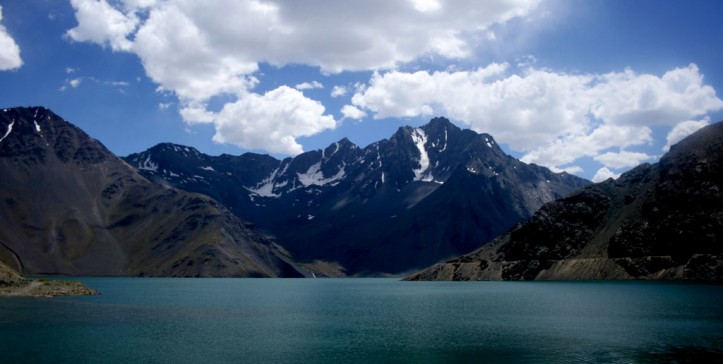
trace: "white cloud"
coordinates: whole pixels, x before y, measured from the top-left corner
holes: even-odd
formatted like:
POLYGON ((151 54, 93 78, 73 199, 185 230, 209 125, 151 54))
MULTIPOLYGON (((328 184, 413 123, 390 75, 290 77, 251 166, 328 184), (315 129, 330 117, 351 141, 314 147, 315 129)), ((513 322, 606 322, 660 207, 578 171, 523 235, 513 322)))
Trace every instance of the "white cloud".
POLYGON ((681 122, 674 126, 668 134, 666 138, 667 142, 662 151, 669 151, 670 147, 684 138, 698 130, 710 124, 710 121, 708 117, 703 118, 705 119, 699 121, 689 120, 681 122))
POLYGON ((441 4, 436 0, 411 0, 412 3, 415 9, 421 12, 432 12, 440 10, 441 4))
MULTIPOLYGON (((20 56, 20 49, 18 45, 10 35, 5 27, 1 24, 0 25, 0 70, 11 70, 16 69, 22 66, 23 62, 20 56)), ((0 6, 0 22, 2 21, 3 17, 2 10, 2 6, 0 6)))
POLYGON ((71 39, 78 42, 89 41, 105 46, 109 46, 116 51, 127 51, 131 49, 132 43, 128 38, 134 31, 139 24, 139 20, 134 12, 124 13, 116 9, 105 0, 71 0, 71 4, 75 11, 78 26, 67 31, 67 36, 71 39))
POLYGON ((554 167, 550 167, 550 170, 556 173, 567 172, 565 173, 572 174, 578 174, 583 172, 584 171, 582 167, 578 166, 568 166, 560 168, 553 166, 554 167))
POLYGON ((246 148, 266 149, 272 152, 295 155, 303 152, 302 146, 296 141, 297 137, 314 135, 324 130, 336 128, 337 123, 332 116, 324 115, 325 108, 321 103, 307 98, 298 90, 285 86, 281 86, 262 95, 252 93, 239 98, 237 102, 226 104, 218 114, 213 116, 213 122, 216 127, 216 133, 213 138, 218 143, 229 143, 246 148))
POLYGON ((717 98, 713 88, 703 84, 703 77, 695 64, 691 64, 687 67, 679 68, 668 71, 661 77, 648 74, 638 74, 630 70, 618 73, 609 73, 597 77, 597 84, 592 87, 589 95, 601 101, 591 103, 591 111, 594 116, 607 122, 620 125, 667 125, 671 126, 695 116, 702 115, 709 111, 723 108, 723 101, 717 98))
POLYGON ((598 183, 606 180, 610 178, 616 179, 621 175, 615 173, 611 171, 608 168, 604 167, 598 170, 595 174, 592 180, 593 182, 598 183))
POLYGON ((616 169, 634 167, 645 161, 652 159, 653 157, 645 153, 635 152, 621 151, 617 153, 609 152, 594 157, 595 160, 601 163, 606 167, 616 169))
POLYGON ((347 88, 344 86, 338 86, 338 85, 333 87, 330 96, 333 98, 344 96, 345 96, 347 92, 347 88))
POLYGON ((59 91, 66 91, 70 88, 77 88, 83 82, 84 78, 82 77, 77 77, 79 78, 71 79, 67 79, 65 80, 63 85, 59 88, 59 91))
POLYGON ((355 119, 361 119, 367 116, 367 114, 363 111, 356 107, 351 105, 346 105, 342 107, 341 112, 344 118, 355 119))
MULTIPOLYGON (((461 58, 469 56, 477 41, 477 36, 486 34, 491 26, 504 23, 514 18, 527 16, 536 9, 540 0, 490 0, 481 3, 475 0, 446 1, 442 0, 395 1, 375 0, 353 2, 280 0, 274 1, 247 1, 227 0, 199 1, 177 0, 158 1, 150 0, 71 0, 79 24, 66 33, 71 40, 97 43, 117 51, 131 52, 139 56, 148 76, 164 90, 173 92, 178 98, 181 114, 187 122, 208 122, 219 115, 205 109, 209 100, 219 95, 242 103, 251 96, 249 92, 259 81, 253 77, 261 61, 277 66, 300 64, 318 67, 325 74, 345 71, 389 69, 427 55, 438 55, 444 58, 461 58)), ((280 145, 261 147, 270 150, 298 150, 287 140, 280 145)), ((280 134, 294 125, 279 122, 274 124, 280 134)), ((275 114, 261 120, 279 120, 275 114)), ((287 115, 291 121, 295 115, 287 115)))
POLYGON ((317 81, 313 81, 311 82, 305 82, 295 85, 294 89, 295 88, 299 90, 315 89, 319 89, 324 88, 323 84, 317 81))
POLYGON ((604 150, 615 147, 619 148, 650 143, 652 139, 651 126, 665 126, 723 108, 723 101, 716 97, 714 88, 702 83, 703 77, 695 65, 671 70, 660 76, 636 73, 630 70, 605 74, 571 74, 527 67, 514 74, 508 65, 495 63, 472 71, 446 71, 430 73, 424 70, 412 73, 394 71, 374 74, 367 87, 355 93, 351 104, 377 118, 396 117, 410 117, 433 114, 443 114, 468 125, 478 132, 488 132, 515 150, 525 152, 522 161, 558 168, 585 156, 596 157, 604 150))
POLYGON ((567 135, 560 137, 529 152, 520 159, 527 163, 534 163, 547 166, 558 166, 571 163, 582 157, 594 157, 598 155, 599 151, 615 147, 623 148, 634 145, 641 145, 652 141, 652 133, 649 127, 601 125, 590 132, 584 132, 567 135))
POLYGON ((158 0, 122 0, 125 9, 139 9, 151 7, 155 5, 157 5, 156 4, 158 0))

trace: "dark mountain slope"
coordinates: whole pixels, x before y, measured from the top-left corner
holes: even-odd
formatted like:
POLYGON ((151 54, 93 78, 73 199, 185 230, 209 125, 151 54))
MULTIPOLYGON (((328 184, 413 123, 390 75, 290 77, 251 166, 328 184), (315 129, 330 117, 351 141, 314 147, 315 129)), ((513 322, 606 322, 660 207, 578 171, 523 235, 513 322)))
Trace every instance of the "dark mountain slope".
POLYGON ((523 163, 505 154, 490 135, 460 129, 444 118, 435 118, 421 128, 403 127, 390 137, 361 149, 345 138, 325 148, 282 160, 255 154, 213 157, 201 154, 188 147, 165 144, 128 156, 126 160, 148 178, 191 191, 209 194, 242 218, 252 222, 272 235, 300 261, 310 262, 322 260, 338 264, 350 275, 397 274, 426 266, 444 259, 471 251, 517 223, 529 217, 544 203, 566 195, 588 184, 585 180, 566 174, 556 174, 544 168, 523 163))
POLYGON ((491 244, 462 257, 435 266, 411 276, 411 280, 542 279, 686 279, 716 281, 723 280, 723 144, 723 123, 716 123, 700 130, 678 143, 655 165, 644 164, 624 174, 617 181, 609 180, 586 188, 564 199, 546 204, 529 220, 497 238, 491 244))
POLYGON ((240 220, 211 198, 153 184, 82 131, 44 107, 3 109, 0 116, 0 176, 0 258, 26 274, 46 273, 80 275, 215 276, 282 276, 295 273, 293 269, 276 256, 272 245, 259 233, 245 228, 240 220))

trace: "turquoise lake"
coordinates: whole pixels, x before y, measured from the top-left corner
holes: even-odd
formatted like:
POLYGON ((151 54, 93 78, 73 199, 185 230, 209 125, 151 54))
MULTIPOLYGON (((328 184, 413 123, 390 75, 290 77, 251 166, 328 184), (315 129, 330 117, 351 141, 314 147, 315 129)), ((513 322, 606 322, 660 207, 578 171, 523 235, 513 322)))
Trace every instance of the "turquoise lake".
POLYGON ((102 292, 101 296, 53 298, 0 298, 0 362, 5 363, 228 363, 425 363, 429 362, 614 363, 723 362, 723 286, 648 282, 403 282, 396 279, 163 279, 141 278, 80 278, 84 283, 102 292))

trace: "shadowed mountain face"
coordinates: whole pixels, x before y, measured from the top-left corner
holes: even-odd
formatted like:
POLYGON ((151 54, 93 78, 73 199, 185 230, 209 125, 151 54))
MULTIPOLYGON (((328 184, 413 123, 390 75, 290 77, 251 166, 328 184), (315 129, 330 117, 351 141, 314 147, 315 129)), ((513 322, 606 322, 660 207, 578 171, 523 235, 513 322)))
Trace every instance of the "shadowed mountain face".
POLYGON ((151 183, 132 168, 82 131, 44 107, 0 109, 0 232, 0 259, 25 274, 45 273, 79 275, 212 276, 257 276, 262 277, 295 276, 299 273, 278 257, 275 249, 260 233, 246 228, 244 223, 220 204, 209 197, 151 183))
POLYGON ((489 279, 520 280, 543 279, 680 279, 714 281, 723 281, 723 141, 723 123, 716 123, 698 131, 676 145, 655 165, 644 164, 624 174, 616 181, 610 180, 588 187, 564 199, 546 204, 529 220, 497 238, 490 244, 462 257, 432 267, 408 278, 414 280, 466 280, 489 279))
POLYGON ((436 118, 420 128, 402 127, 391 137, 361 149, 345 138, 323 150, 310 151, 281 161, 266 155, 247 153, 240 156, 208 156, 188 147, 170 144, 160 144, 144 152, 127 156, 125 160, 150 180, 190 191, 207 194, 222 203, 241 218, 252 222, 271 235, 292 254, 295 260, 305 262, 306 269, 316 274, 363 275, 397 274, 424 267, 444 259, 471 251, 528 217, 543 204, 566 195, 590 183, 585 180, 564 173, 557 174, 539 166, 525 164, 505 154, 490 135, 460 129, 443 118, 436 118), (315 262, 324 261, 337 268, 327 272, 315 262))

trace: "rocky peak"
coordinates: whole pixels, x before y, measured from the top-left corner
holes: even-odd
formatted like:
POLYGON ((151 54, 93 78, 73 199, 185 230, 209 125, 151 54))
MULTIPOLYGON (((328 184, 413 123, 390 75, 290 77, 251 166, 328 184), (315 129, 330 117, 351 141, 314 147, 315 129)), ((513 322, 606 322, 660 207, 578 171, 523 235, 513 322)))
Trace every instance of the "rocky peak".
POLYGON ((243 222, 211 198, 153 184, 144 178, 84 132, 45 108, 0 109, 0 223, 0 259, 14 259, 28 274, 129 275, 181 276, 276 276, 284 274, 287 264, 276 258, 268 241, 259 234, 246 228, 243 222))
POLYGON ((20 158, 26 166, 38 163, 44 163, 49 156, 53 156, 62 163, 72 162, 81 165, 97 164, 106 160, 112 155, 101 143, 93 139, 80 129, 69 123, 45 107, 18 107, 0 110, 0 128, 5 130, 0 137, 0 156, 15 157, 20 158))
MULTIPOLYGON (((527 216, 544 203, 569 193, 589 183, 575 176, 555 174, 544 168, 523 163, 504 153, 490 135, 460 129, 445 118, 435 118, 421 127, 400 127, 390 138, 359 148, 345 138, 326 147, 281 160, 265 155, 249 153, 239 156, 203 156, 203 165, 177 151, 176 165, 170 169, 180 176, 179 168, 194 166, 177 179, 175 186, 215 197, 238 215, 273 233, 281 244, 296 254, 313 260, 320 257, 348 264, 357 260, 359 265, 348 269, 368 269, 391 272, 404 270, 472 249, 527 216), (403 262, 394 262, 396 253, 417 252, 403 262), (375 249, 379 244, 387 246, 390 258, 382 258, 384 250, 375 249)), ((143 169, 143 175, 159 173, 143 169)), ((161 174, 162 178, 173 181, 168 174, 161 174)), ((130 161, 132 165, 141 166, 138 161, 130 161)))
POLYGON ((492 243, 469 254, 438 265, 414 275, 409 279, 451 280, 612 279, 669 279, 723 281, 723 192, 720 187, 723 183, 723 123, 717 123, 696 131, 676 145, 655 164, 643 164, 625 173, 615 181, 611 179, 585 188, 565 198, 545 204, 528 220, 496 238, 492 243))

